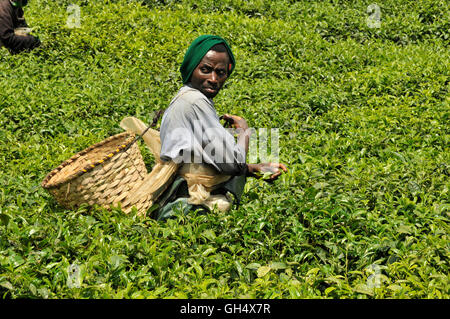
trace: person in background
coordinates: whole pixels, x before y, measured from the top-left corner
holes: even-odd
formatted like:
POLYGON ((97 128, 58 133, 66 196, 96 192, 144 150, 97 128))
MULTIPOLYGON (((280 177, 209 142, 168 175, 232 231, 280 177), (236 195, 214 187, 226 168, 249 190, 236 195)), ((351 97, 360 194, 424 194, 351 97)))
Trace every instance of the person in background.
POLYGON ((29 29, 24 17, 23 7, 27 5, 28 0, 0 0, 0 47, 3 46, 9 50, 11 54, 16 54, 26 50, 31 50, 41 45, 41 42, 37 37, 30 34, 31 29, 29 29))

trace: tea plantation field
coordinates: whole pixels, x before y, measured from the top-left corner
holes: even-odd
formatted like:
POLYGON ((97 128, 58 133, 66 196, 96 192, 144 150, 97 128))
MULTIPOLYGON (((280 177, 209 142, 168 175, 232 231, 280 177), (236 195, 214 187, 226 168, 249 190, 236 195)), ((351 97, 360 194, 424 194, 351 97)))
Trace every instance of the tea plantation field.
MULTIPOLYGON (((11 56, 4 47, 0 51, 0 298, 449 298, 450 137, 449 78, 449 2, 444 0, 331 1, 203 0, 175 1, 31 0, 24 15, 44 45, 34 51, 11 56), (252 128, 279 129, 280 160, 290 169, 273 184, 250 178, 240 207, 228 213, 191 214, 160 222, 115 210, 83 207, 75 211, 62 208, 40 185, 46 174, 75 153, 123 130, 118 125, 125 116, 135 116, 150 124, 154 111, 165 108, 182 83, 179 68, 188 45, 200 34, 219 34, 230 42, 237 61, 236 69, 215 101, 218 114, 229 113, 245 117, 252 128)), ((145 155, 146 163, 151 167, 151 158, 145 155)))

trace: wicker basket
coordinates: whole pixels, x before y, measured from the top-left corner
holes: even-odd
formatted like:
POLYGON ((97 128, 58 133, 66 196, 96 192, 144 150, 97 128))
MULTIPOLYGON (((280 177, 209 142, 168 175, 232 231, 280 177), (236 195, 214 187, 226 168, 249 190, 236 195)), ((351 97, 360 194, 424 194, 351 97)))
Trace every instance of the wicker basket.
POLYGON ((112 205, 122 204, 122 210, 128 213, 134 205, 141 212, 146 211, 152 203, 151 198, 146 198, 130 203, 127 199, 134 189, 138 188, 147 175, 147 170, 135 139, 135 135, 129 132, 125 132, 110 137, 78 153, 50 172, 42 182, 42 187, 50 192, 59 204, 69 209, 78 208, 81 204, 98 205, 108 208, 112 205))

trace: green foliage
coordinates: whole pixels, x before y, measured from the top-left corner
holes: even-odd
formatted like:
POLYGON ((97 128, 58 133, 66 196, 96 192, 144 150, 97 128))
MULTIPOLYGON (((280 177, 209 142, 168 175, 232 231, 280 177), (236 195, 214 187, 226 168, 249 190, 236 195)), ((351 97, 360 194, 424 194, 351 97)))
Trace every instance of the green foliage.
POLYGON ((4 298, 449 298, 449 97, 448 2, 439 0, 413 1, 382 1, 380 28, 367 27, 367 1, 207 1, 49 1, 33 0, 26 8, 26 18, 44 44, 35 51, 12 56, 3 48, 0 52, 0 295, 4 298), (182 82, 178 69, 187 46, 198 34, 220 34, 229 40, 237 60, 237 68, 216 100, 217 112, 243 115, 254 128, 280 128, 280 161, 286 163, 290 171, 272 185, 249 179, 241 207, 226 213, 180 215, 164 223, 99 208, 65 211, 39 185, 47 173, 73 154, 121 130, 118 124, 124 116, 135 116, 150 123, 153 111, 166 107, 182 82), (66 26, 69 4, 79 4, 81 11, 80 29, 66 26))

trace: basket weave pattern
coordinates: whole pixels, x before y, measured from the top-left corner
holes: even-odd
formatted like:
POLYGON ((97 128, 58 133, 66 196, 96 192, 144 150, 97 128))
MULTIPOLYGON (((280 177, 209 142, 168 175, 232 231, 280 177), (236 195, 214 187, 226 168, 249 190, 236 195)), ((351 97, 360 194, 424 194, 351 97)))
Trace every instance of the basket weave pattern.
POLYGON ((72 209, 84 204, 91 206, 96 204, 108 208, 112 205, 122 203, 122 211, 128 213, 134 205, 139 211, 148 209, 152 203, 151 198, 143 198, 135 202, 130 202, 126 199, 132 194, 132 190, 139 186, 147 175, 147 171, 137 143, 133 143, 135 135, 128 132, 124 132, 110 137, 99 143, 95 144, 71 157, 49 173, 42 183, 42 187, 49 191, 60 205, 72 209))

